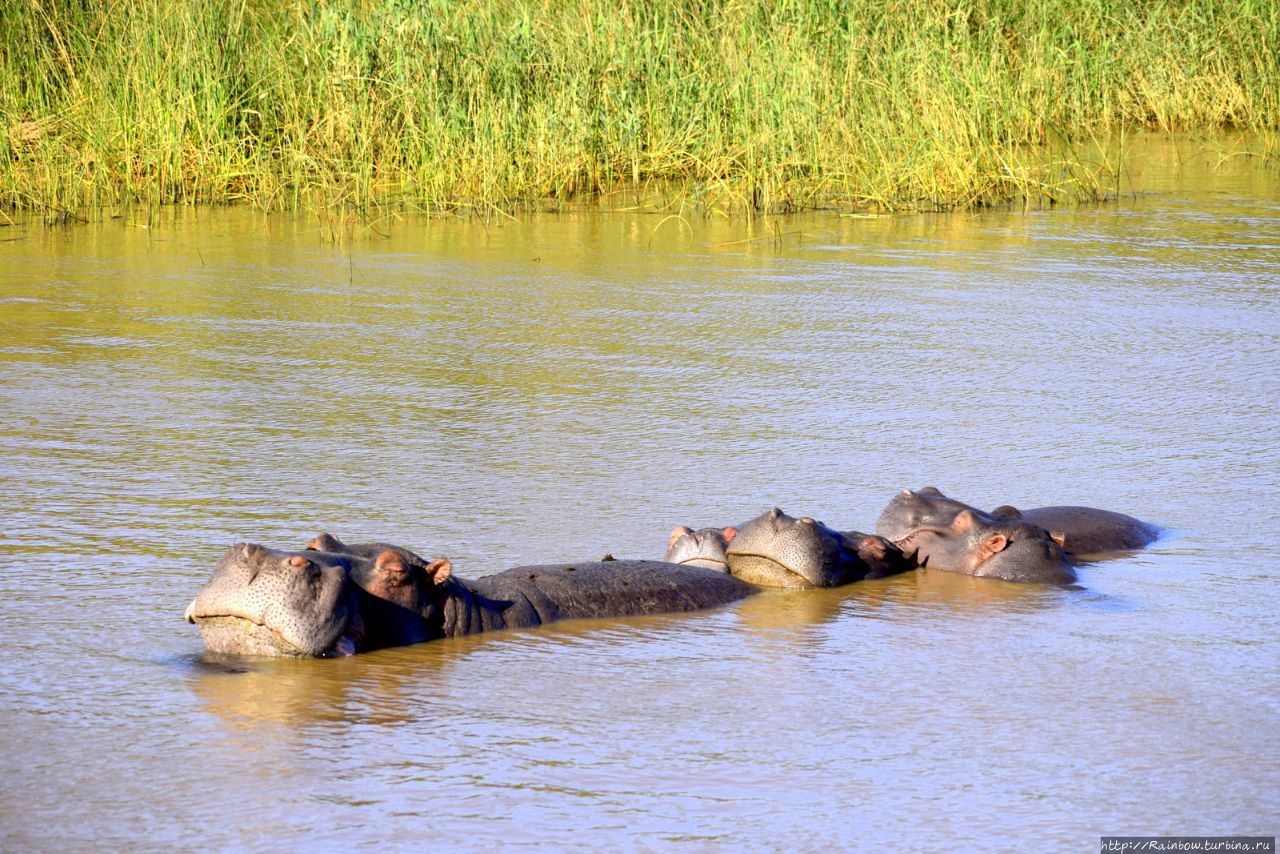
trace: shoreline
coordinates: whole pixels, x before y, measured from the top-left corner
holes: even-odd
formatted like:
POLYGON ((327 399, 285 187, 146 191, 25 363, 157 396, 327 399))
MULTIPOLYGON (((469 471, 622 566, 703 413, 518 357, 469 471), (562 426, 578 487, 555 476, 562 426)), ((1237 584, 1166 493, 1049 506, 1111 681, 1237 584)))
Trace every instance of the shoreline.
MULTIPOLYGON (((244 211, 275 219, 308 221, 329 241, 344 242, 358 235, 386 236, 408 222, 423 219, 441 222, 509 223, 545 215, 592 216, 634 215, 653 219, 655 233, 664 228, 687 230, 698 221, 737 221, 748 223, 827 215, 842 219, 900 219, 923 215, 972 215, 1135 204, 1152 195, 1170 192, 1184 176, 1197 182, 1216 173, 1237 182, 1245 175, 1266 176, 1277 159, 1267 151, 1265 136, 1226 130, 1207 134, 1175 134, 1135 129, 1124 136, 1078 151, 1081 163, 1106 166, 1109 184, 1095 196, 1055 203, 1044 195, 1019 197, 980 205, 933 207, 916 206, 884 207, 833 199, 805 208, 762 209, 738 205, 741 199, 725 187, 691 182, 651 181, 565 197, 529 200, 504 209, 472 200, 429 210, 392 199, 357 207, 344 201, 336 205, 306 204, 265 209, 248 200, 200 203, 185 202, 104 204, 70 210, 58 207, 0 208, 0 229, 12 226, 66 226, 102 224, 117 220, 136 227, 157 227, 199 212, 244 211)), ((784 235, 771 226, 745 241, 779 240, 784 235)))
POLYGON ((470 206, 503 213, 557 206, 615 187, 684 186, 681 199, 697 207, 749 215, 826 207, 886 211, 967 209, 1023 199, 1055 205, 1109 198, 1125 163, 1081 157, 1079 151, 1133 130, 1214 135, 1232 129, 1257 134, 1260 155, 1280 159, 1280 19, 1250 1, 1141 8, 1105 3, 1087 9, 1063 0, 969 5, 906 0, 891 7, 863 0, 828 8, 815 2, 706 4, 677 0, 551 7, 527 2, 427 4, 213 0, 198 7, 126 0, 111 11, 23 3, 0 23, 0 74, 19 83, 0 93, 0 210, 45 209, 69 214, 115 205, 247 203, 262 210, 400 210, 436 213, 470 206))

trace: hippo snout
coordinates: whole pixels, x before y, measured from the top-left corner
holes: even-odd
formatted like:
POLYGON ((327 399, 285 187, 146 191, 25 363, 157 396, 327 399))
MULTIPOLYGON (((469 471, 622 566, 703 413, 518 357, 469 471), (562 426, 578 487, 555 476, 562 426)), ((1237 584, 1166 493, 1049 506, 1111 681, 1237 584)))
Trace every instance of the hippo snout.
POLYGON ((215 652, 301 656, 319 656, 343 649, 342 638, 358 638, 359 616, 355 606, 355 594, 344 564, 337 560, 316 563, 302 555, 239 542, 226 551, 215 566, 213 575, 183 612, 185 621, 199 625, 208 650, 215 652))

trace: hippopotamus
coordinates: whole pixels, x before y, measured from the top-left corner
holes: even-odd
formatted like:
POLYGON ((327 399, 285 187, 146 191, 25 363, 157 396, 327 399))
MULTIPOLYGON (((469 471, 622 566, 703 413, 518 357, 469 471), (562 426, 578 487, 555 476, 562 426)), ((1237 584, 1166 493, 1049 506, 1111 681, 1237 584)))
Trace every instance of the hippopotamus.
POLYGON ((1051 506, 1022 511, 1009 505, 1002 505, 991 512, 996 518, 1023 519, 1062 536, 1061 543, 1068 554, 1078 557, 1102 555, 1109 552, 1133 550, 1143 548, 1158 539, 1160 531, 1157 527, 1126 514, 1082 506, 1051 506))
POLYGON ((668 548, 663 558, 666 562, 703 567, 723 572, 729 572, 727 557, 728 543, 738 534, 735 526, 720 528, 711 527, 694 530, 681 524, 673 529, 669 537, 668 548))
POLYGON ((966 509, 957 513, 948 525, 921 524, 895 543, 921 567, 1019 582, 1066 584, 1074 582, 1077 576, 1066 554, 1056 540, 1042 528, 1020 519, 997 519, 977 511, 966 509))
MULTIPOLYGON (((1002 505, 984 516, 994 520, 1024 520, 1045 529, 1069 555, 1077 557, 1141 548, 1158 538, 1159 528, 1125 514, 1082 506, 1052 506, 1023 511, 1009 505, 1002 505)), ((904 538, 914 529, 923 525, 942 526, 949 525, 959 513, 965 510, 981 513, 977 508, 946 496, 934 487, 925 487, 916 491, 904 490, 892 500, 876 524, 876 532, 896 542, 904 538)))
POLYGON ((705 568, 641 560, 624 560, 524 566, 468 581, 454 576, 448 559, 425 560, 409 550, 378 543, 349 545, 323 534, 301 551, 279 550, 253 544, 235 544, 219 559, 212 577, 186 609, 185 620, 199 625, 208 652, 296 657, 339 657, 380 648, 509 628, 532 627, 564 618, 621 616, 692 611, 727 604, 757 592, 757 588, 737 578, 705 568))
MULTIPOLYGON (((833 587, 863 579, 878 578, 913 569, 915 565, 896 546, 882 537, 854 532, 840 532, 809 517, 794 518, 775 507, 737 528, 723 529, 734 533, 725 536, 724 557, 728 573, 760 587, 833 587)), ((677 528, 673 533, 672 550, 680 546, 677 528)), ((707 537, 703 542, 714 545, 714 537, 707 537)))

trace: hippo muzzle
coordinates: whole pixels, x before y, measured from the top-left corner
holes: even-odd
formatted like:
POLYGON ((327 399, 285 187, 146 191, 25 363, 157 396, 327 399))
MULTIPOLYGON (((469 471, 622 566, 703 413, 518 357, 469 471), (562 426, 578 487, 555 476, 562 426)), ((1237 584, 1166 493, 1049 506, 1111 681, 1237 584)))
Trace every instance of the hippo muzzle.
POLYGON ((736 536, 728 543, 727 556, 731 574, 749 583, 767 587, 830 587, 850 580, 854 560, 847 553, 842 535, 809 517, 793 518, 775 507, 738 528, 736 536))
POLYGON ((209 582, 203 587, 184 612, 186 620, 199 626, 208 652, 295 657, 328 657, 354 654, 359 649, 365 632, 353 583, 348 578, 348 568, 340 557, 320 554, 305 556, 249 544, 238 544, 229 549, 219 561, 209 582))

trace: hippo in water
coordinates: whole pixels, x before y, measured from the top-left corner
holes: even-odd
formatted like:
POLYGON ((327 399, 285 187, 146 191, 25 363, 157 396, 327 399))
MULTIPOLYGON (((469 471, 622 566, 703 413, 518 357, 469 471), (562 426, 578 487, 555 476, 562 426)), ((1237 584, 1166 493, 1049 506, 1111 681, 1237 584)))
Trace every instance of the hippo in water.
POLYGON ((1053 532, 1061 533, 1063 549, 1075 557, 1104 555, 1109 552, 1128 551, 1143 548, 1158 539, 1160 531, 1157 527, 1122 513, 1081 506, 1050 506, 1021 511, 1009 505, 1002 505, 991 512, 997 518, 1022 519, 1053 532))
POLYGON ((960 512, 946 525, 919 525, 895 543, 906 554, 911 555, 919 567, 1020 582, 1063 584, 1075 582, 1077 576, 1061 545, 1043 529, 1024 520, 998 519, 967 508, 960 512))
POLYGON ((726 604, 753 594, 758 588, 718 571, 651 561, 612 561, 526 566, 468 581, 456 577, 448 560, 424 560, 409 550, 383 544, 349 545, 323 534, 302 551, 277 550, 251 544, 235 545, 221 557, 210 580, 186 609, 185 619, 199 626, 209 652, 297 657, 337 657, 380 648, 508 628, 529 627, 573 617, 607 617, 692 611, 726 604))
POLYGON ((877 532, 894 542, 922 567, 1014 581, 1063 584, 1076 581, 1075 571, 1061 545, 1061 537, 1011 514, 995 516, 948 497, 932 486, 917 491, 905 490, 892 500, 877 522, 877 532))
POLYGON ((673 529, 669 537, 668 548, 662 560, 683 565, 698 566, 722 572, 729 572, 727 553, 728 544, 737 534, 736 527, 715 528, 711 527, 694 530, 686 526, 680 525, 673 529))
MULTIPOLYGON (((1045 529, 1068 554, 1076 557, 1141 548, 1158 539, 1159 529, 1136 518, 1115 512, 1080 506, 1052 506, 1023 511, 1008 505, 1004 505, 984 515, 993 520, 1025 521, 1045 529)), ((877 522, 876 531, 894 542, 902 540, 914 529, 923 525, 948 526, 959 513, 965 510, 981 513, 977 508, 946 496, 934 487, 925 487, 917 491, 905 490, 892 500, 877 522)))
POLYGON ((680 525, 672 531, 665 560, 717 569, 759 586, 772 587, 833 587, 863 579, 883 577, 915 568, 913 562, 890 542, 879 536, 837 531, 809 517, 793 518, 776 507, 739 527, 692 529, 680 525))

